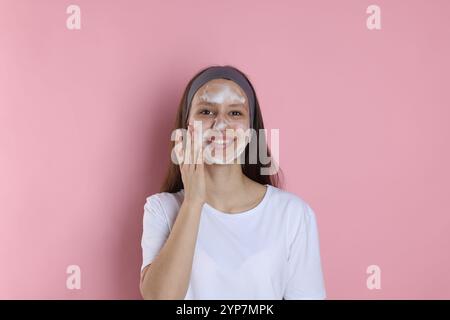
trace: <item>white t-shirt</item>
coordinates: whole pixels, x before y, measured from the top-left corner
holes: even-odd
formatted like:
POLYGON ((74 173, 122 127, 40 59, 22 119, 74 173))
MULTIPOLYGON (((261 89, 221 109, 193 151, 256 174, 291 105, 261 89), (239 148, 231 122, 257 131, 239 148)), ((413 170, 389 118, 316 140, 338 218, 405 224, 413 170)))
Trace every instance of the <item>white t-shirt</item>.
MULTIPOLYGON (((267 184, 267 189, 263 199, 256 207, 241 213, 224 213, 205 203, 202 209, 190 281, 185 300, 196 299, 214 300, 221 299, 325 299, 326 295, 322 271, 319 244, 319 237, 315 214, 309 205, 294 194, 267 184)), ((144 208, 142 244, 143 261, 141 270, 154 260, 168 237, 178 213, 184 197, 184 189, 176 193, 157 193, 148 197, 144 208)))

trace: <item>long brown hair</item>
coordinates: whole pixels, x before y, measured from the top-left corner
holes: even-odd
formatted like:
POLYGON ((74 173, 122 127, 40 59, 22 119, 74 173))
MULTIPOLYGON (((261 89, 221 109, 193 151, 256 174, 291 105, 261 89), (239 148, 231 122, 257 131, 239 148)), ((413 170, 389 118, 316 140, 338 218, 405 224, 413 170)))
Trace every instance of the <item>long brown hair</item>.
MULTIPOLYGON (((282 183, 279 173, 282 175, 281 168, 278 168, 278 172, 272 175, 261 175, 261 168, 268 168, 272 166, 272 159, 270 151, 265 139, 265 134, 258 134, 260 129, 264 129, 264 124, 257 97, 253 86, 245 74, 233 66, 228 66, 240 72, 248 81, 255 97, 255 112, 253 124, 253 129, 255 129, 257 134, 253 138, 259 139, 255 141, 257 148, 257 154, 259 154, 260 143, 267 149, 267 155, 271 160, 268 164, 262 164, 258 156, 255 164, 245 162, 241 164, 243 174, 252 180, 261 184, 268 184, 280 188, 282 183), (260 142, 261 139, 265 141, 260 142)), ((162 186, 159 192, 167 192, 174 193, 179 191, 184 188, 179 167, 180 166, 170 161, 166 176, 162 186)), ((187 95, 193 81, 204 71, 210 68, 211 66, 201 70, 190 80, 185 89, 179 105, 176 117, 175 126, 173 130, 180 128, 187 129, 187 124, 182 121, 182 111, 186 104, 187 95)), ((246 145, 245 152, 245 159, 249 159, 249 144, 246 145)), ((170 141, 170 151, 171 153, 175 145, 175 141, 170 141)))

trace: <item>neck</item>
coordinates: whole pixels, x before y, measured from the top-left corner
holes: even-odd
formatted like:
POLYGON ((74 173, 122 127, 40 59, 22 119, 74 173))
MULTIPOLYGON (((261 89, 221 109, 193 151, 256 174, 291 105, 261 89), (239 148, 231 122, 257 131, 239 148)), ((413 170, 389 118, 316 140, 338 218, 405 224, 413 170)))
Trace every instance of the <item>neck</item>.
POLYGON ((235 164, 223 165, 213 164, 211 165, 205 165, 206 200, 209 203, 213 205, 222 206, 226 200, 230 200, 244 193, 248 183, 248 178, 243 173, 240 164, 235 164))

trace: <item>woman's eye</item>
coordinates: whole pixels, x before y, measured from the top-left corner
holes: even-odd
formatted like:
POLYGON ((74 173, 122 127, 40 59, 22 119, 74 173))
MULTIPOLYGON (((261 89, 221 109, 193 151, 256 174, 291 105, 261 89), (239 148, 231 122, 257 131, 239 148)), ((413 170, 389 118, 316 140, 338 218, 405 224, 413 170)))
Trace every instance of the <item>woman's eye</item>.
POLYGON ((242 114, 241 112, 237 111, 232 111, 233 116, 238 116, 242 114))
POLYGON ((208 115, 212 112, 209 110, 205 109, 199 112, 201 113, 199 114, 208 115))

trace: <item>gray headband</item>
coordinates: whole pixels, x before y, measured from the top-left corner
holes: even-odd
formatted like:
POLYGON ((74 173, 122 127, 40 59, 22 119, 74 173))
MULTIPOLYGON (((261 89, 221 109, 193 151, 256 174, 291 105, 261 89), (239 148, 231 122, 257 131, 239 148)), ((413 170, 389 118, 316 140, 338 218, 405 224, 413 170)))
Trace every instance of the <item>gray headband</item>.
POLYGON ((200 74, 192 83, 187 96, 187 100, 185 105, 182 111, 182 116, 183 124, 186 124, 188 114, 191 107, 192 100, 195 94, 202 85, 211 80, 221 78, 231 80, 240 86, 247 96, 250 114, 250 128, 253 128, 254 117, 255 111, 255 99, 253 90, 250 84, 246 78, 240 72, 233 68, 228 66, 215 66, 207 69, 200 74))

